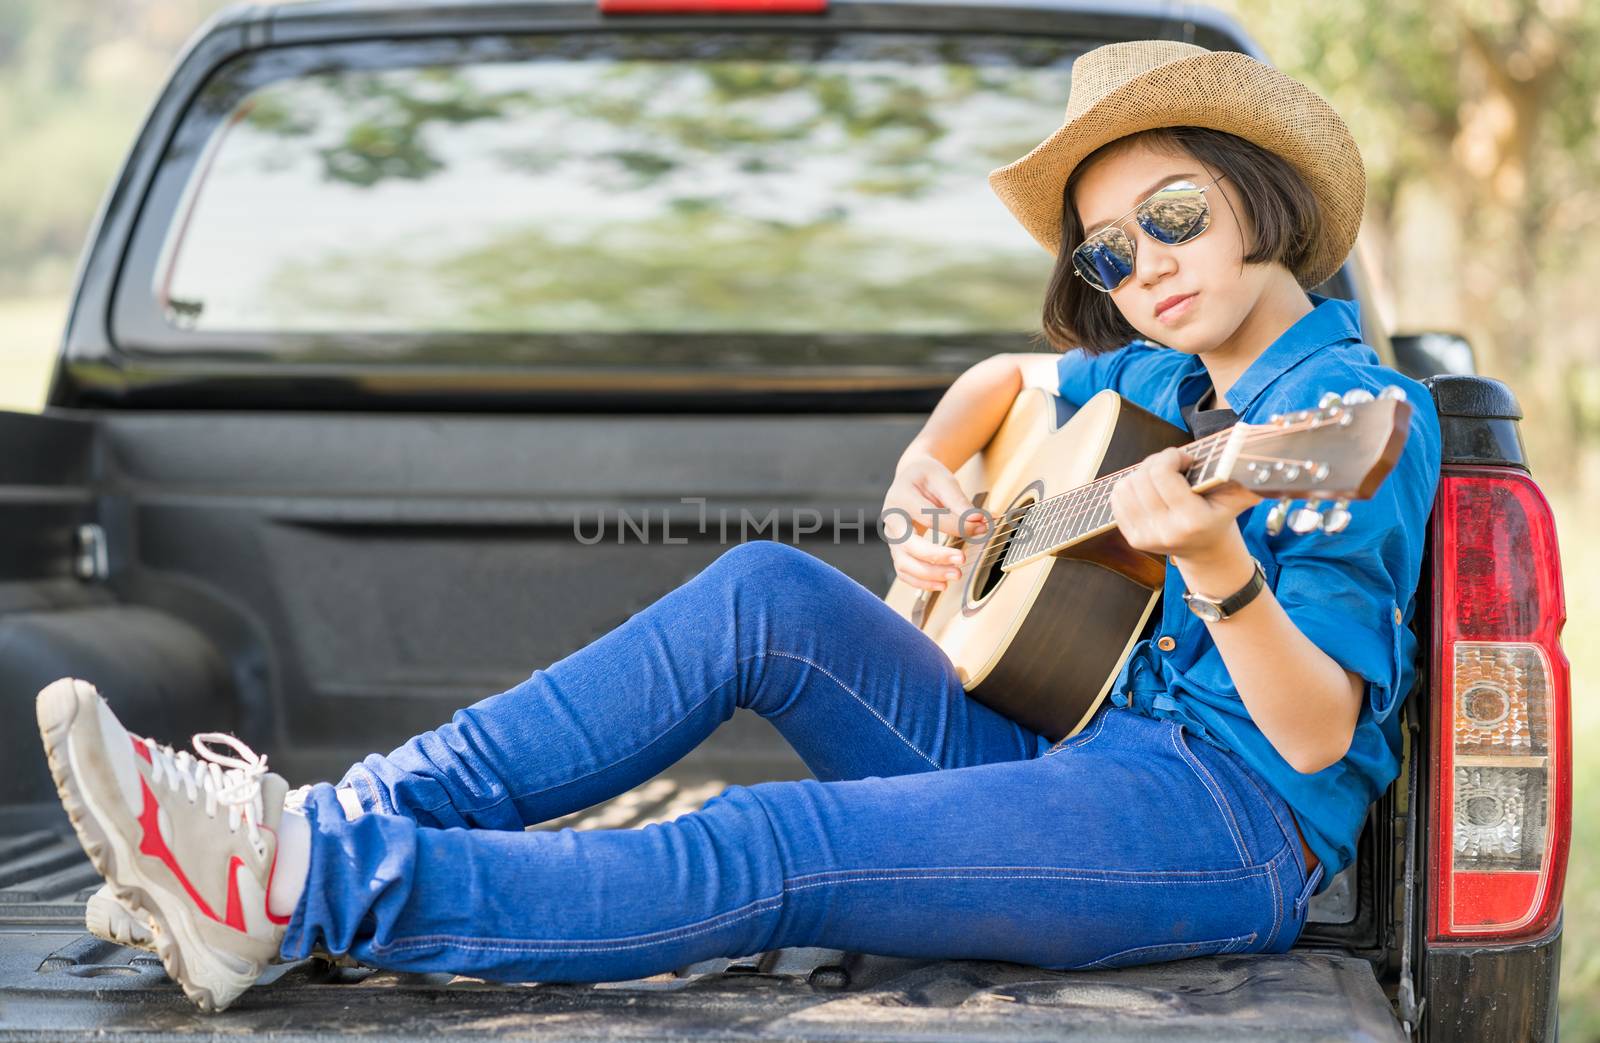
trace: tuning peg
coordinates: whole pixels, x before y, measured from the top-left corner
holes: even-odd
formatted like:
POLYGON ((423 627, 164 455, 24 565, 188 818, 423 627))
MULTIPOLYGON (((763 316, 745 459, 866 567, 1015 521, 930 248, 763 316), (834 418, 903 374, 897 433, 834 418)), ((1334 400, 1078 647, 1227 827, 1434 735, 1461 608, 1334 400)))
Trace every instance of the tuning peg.
POLYGON ((1269 535, 1276 536, 1281 532, 1292 501, 1287 496, 1278 500, 1269 510, 1265 523, 1266 529, 1269 535))
POLYGON ((1358 388, 1347 391, 1342 397, 1342 402, 1347 405, 1352 405, 1370 402, 1374 400, 1372 393, 1364 389, 1358 388))
POLYGON ((1327 513, 1323 523, 1324 532, 1332 534, 1343 531, 1348 525, 1351 519, 1351 514, 1348 509, 1351 502, 1347 499, 1337 499, 1327 513))
POLYGON ((1290 529, 1299 534, 1306 534, 1317 530, 1323 522, 1323 517, 1320 511, 1320 501, 1313 499, 1307 501, 1306 505, 1290 512, 1287 522, 1290 529))
POLYGON ((1407 397, 1403 388, 1395 385, 1387 385, 1380 392, 1378 398, 1399 401, 1406 401, 1407 397))
POLYGON ((1338 392, 1328 391, 1321 396, 1318 402, 1318 409, 1324 409, 1342 402, 1342 397, 1338 392))

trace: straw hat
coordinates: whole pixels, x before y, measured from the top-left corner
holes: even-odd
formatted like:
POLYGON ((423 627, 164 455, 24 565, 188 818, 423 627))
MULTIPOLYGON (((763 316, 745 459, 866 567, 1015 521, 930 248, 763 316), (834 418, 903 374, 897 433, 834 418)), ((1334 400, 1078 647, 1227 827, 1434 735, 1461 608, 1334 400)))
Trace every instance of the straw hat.
POLYGON ((1241 53, 1209 50, 1183 42, 1152 40, 1108 44, 1089 51, 1074 62, 1064 124, 1025 156, 988 174, 991 187, 1032 236, 1054 256, 1060 249, 1064 182, 1081 161, 1101 146, 1123 136, 1150 129, 1189 125, 1230 132, 1279 155, 1299 173, 1323 207, 1320 235, 1295 274, 1302 287, 1313 287, 1333 274, 1348 256, 1360 224, 1365 198, 1365 171, 1356 143, 1342 119, 1318 94, 1281 72, 1241 53))

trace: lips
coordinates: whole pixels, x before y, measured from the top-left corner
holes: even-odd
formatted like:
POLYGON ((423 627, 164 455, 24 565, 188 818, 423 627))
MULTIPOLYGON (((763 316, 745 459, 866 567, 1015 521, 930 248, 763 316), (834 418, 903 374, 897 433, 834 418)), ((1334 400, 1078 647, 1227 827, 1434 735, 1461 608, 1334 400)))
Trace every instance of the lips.
POLYGON ((1195 292, 1184 294, 1174 295, 1160 301, 1155 309, 1155 317, 1159 319, 1164 317, 1172 308, 1177 307, 1196 296, 1195 292))

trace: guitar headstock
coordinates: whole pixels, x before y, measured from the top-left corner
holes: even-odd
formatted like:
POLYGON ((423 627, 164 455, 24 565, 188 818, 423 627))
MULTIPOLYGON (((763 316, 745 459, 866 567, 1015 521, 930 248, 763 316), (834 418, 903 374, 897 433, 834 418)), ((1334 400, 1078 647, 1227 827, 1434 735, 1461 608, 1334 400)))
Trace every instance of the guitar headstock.
POLYGON ((1348 502, 1371 497, 1399 460, 1408 433, 1411 408, 1401 388, 1391 385, 1376 396, 1361 388, 1343 394, 1326 393, 1315 408, 1274 416, 1265 424, 1236 425, 1245 429, 1230 440, 1225 467, 1217 474, 1263 496, 1280 498, 1268 516, 1268 531, 1276 535, 1286 521, 1295 532, 1340 531, 1349 523, 1348 502), (1306 498, 1308 506, 1290 512, 1291 499, 1306 498), (1325 516, 1318 511, 1322 501, 1335 501, 1325 516))

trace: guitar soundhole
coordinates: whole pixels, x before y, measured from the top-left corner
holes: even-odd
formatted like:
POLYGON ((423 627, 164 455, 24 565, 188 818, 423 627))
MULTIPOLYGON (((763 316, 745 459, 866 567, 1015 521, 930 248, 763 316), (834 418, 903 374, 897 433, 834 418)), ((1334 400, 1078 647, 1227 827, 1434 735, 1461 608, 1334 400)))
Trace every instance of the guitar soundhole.
POLYGON ((1015 536, 1022 511, 1036 502, 1037 496, 1029 495, 1014 502, 998 522, 994 536, 983 544, 983 552, 975 568, 970 589, 972 602, 982 602, 1005 576, 1000 567, 1007 548, 1015 536))

